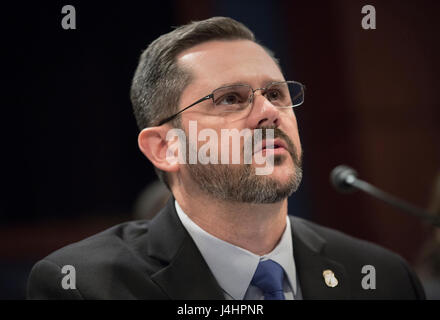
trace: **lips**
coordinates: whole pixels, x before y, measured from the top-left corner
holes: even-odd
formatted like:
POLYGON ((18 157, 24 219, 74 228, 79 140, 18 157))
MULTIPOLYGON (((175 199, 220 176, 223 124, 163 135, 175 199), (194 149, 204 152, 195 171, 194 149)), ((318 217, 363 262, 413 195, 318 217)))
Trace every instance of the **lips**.
POLYGON ((279 139, 274 139, 276 140, 263 140, 260 146, 257 147, 254 153, 257 153, 261 151, 274 149, 273 150, 279 149, 283 149, 287 150, 287 146, 285 142, 283 140, 279 139))

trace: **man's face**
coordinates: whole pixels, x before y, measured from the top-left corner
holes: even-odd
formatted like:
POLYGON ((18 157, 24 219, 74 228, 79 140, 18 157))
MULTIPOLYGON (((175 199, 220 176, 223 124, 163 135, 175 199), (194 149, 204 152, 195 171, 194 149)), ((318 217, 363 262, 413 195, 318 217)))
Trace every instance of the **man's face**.
MULTIPOLYGON (((267 175, 256 175, 254 168, 264 166, 256 163, 245 164, 242 151, 240 164, 205 164, 181 165, 182 179, 191 179, 198 184, 200 188, 213 196, 224 200, 257 203, 271 203, 283 200, 298 188, 301 178, 301 157, 302 153, 295 115, 292 108, 278 109, 257 91, 251 104, 243 117, 230 113, 220 115, 213 112, 214 105, 212 100, 208 100, 187 110, 181 114, 182 125, 188 137, 189 121, 197 121, 197 132, 206 129, 213 129, 219 138, 218 158, 221 159, 221 145, 227 143, 221 139, 221 129, 249 129, 253 132, 257 129, 263 129, 263 139, 265 128, 274 128, 274 139, 280 139, 286 147, 276 151, 275 164, 271 173, 267 175)), ((285 80, 277 65, 264 49, 254 42, 245 40, 213 41, 200 44, 181 53, 178 57, 178 64, 192 73, 192 80, 182 93, 179 108, 182 109, 216 89, 231 84, 246 84, 255 89, 265 87, 272 82, 285 80)), ((202 145, 207 142, 198 142, 198 149, 202 145)), ((229 153, 232 158, 232 144, 229 153)), ((244 140, 242 140, 241 151, 243 146, 244 140)))

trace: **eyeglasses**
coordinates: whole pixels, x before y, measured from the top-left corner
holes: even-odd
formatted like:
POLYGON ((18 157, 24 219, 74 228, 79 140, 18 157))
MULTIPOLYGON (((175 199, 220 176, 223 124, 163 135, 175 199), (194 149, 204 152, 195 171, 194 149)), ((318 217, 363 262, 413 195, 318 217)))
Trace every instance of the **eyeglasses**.
POLYGON ((212 99, 212 104, 209 110, 209 114, 221 116, 234 115, 234 121, 239 117, 246 117, 250 112, 250 108, 246 108, 253 102, 256 91, 261 91, 263 96, 273 105, 278 108, 293 108, 301 105, 304 101, 304 96, 305 86, 299 82, 293 81, 284 81, 282 82, 273 82, 269 84, 264 88, 260 88, 254 89, 250 86, 246 84, 240 84, 221 87, 215 90, 210 94, 196 101, 190 105, 184 108, 175 114, 160 121, 158 125, 159 126, 173 119, 186 110, 204 101, 212 99))

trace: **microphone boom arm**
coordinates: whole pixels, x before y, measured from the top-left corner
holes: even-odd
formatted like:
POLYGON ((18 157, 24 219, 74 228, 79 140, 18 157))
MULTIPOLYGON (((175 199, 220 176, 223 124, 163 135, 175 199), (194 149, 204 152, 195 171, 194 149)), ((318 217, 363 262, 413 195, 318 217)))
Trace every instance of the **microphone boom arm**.
POLYGON ((440 218, 428 212, 387 193, 372 185, 362 180, 357 178, 357 173, 354 169, 344 165, 340 165, 333 169, 330 175, 330 180, 335 189, 343 193, 347 193, 356 189, 360 190, 375 197, 412 215, 422 219, 437 227, 440 227, 440 218))
POLYGON ((391 205, 399 208, 408 213, 412 215, 428 221, 435 226, 440 227, 440 220, 436 217, 423 210, 396 197, 387 193, 364 181, 359 179, 352 176, 348 176, 345 182, 350 185, 367 193, 374 196, 391 205), (353 177, 355 179, 350 179, 353 177))

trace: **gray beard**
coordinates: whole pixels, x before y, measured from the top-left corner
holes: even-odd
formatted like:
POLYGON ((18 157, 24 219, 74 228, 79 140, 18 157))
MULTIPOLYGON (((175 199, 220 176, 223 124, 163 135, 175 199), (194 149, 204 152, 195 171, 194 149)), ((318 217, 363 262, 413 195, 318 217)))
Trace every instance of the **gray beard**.
MULTIPOLYGON (((294 172, 289 177, 287 182, 282 183, 267 175, 257 175, 254 168, 249 164, 236 165, 222 164, 188 164, 187 168, 193 180, 199 187, 204 192, 217 199, 232 202, 263 204, 275 203, 283 200, 291 195, 298 189, 302 179, 302 159, 299 158, 297 150, 287 135, 275 128, 276 137, 282 137, 289 145, 289 153, 294 165, 294 172)), ((275 166, 288 159, 278 155, 274 159, 275 166)))
POLYGON ((199 164, 188 165, 188 169, 192 178, 197 184, 202 191, 220 200, 229 201, 260 204, 275 203, 281 201, 289 196, 298 189, 302 178, 302 167, 295 165, 295 171, 290 176, 287 182, 281 183, 269 176, 259 175, 255 175, 255 170, 251 165, 247 164, 232 168, 230 165, 218 164, 209 164, 205 165, 199 164))

